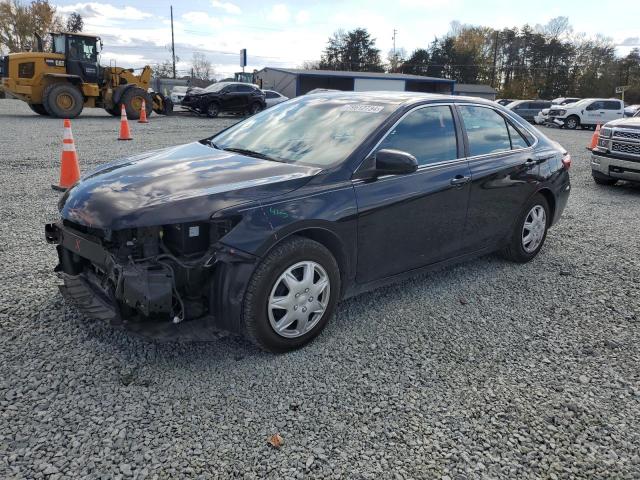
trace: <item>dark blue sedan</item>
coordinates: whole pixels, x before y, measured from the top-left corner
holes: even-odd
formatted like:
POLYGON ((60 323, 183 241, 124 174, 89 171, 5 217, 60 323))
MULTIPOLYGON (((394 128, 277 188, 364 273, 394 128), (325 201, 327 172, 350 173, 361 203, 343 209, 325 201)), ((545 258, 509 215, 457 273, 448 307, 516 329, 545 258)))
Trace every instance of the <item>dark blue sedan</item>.
POLYGON ((394 92, 329 92, 292 99, 249 118, 205 140, 136 156, 101 167, 67 191, 60 201, 61 221, 46 226, 47 241, 57 244, 63 293, 90 315, 161 340, 205 339, 219 329, 241 333, 266 350, 279 353, 301 347, 319 334, 330 319, 340 299, 432 269, 496 251, 516 262, 528 262, 541 251, 548 229, 557 222, 568 200, 570 156, 565 149, 498 104, 474 98, 394 92))

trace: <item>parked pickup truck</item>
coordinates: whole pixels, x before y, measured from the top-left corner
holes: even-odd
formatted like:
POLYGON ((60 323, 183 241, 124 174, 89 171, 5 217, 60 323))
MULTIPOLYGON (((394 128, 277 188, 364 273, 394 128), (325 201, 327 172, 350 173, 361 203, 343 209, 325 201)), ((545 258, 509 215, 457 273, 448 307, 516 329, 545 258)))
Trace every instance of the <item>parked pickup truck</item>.
POLYGON ((591 161, 592 175, 595 182, 604 185, 613 185, 619 180, 626 180, 640 183, 640 110, 632 118, 623 118, 606 123, 601 129, 597 145, 592 151, 591 161))
POLYGON ((610 121, 623 118, 624 114, 624 103, 618 99, 609 99, 587 98, 574 103, 563 106, 552 107, 549 112, 549 121, 560 127, 564 127, 568 129, 575 129, 580 126, 585 127, 594 127, 599 124, 603 124, 610 121))

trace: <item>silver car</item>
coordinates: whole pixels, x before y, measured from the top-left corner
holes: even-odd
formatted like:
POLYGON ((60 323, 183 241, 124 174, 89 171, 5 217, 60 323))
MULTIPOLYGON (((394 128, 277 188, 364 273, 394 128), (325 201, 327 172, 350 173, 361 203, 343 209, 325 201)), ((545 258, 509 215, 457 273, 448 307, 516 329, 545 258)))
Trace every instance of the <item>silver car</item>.
POLYGON ((604 185, 613 185, 619 180, 626 180, 634 182, 640 182, 640 110, 631 118, 622 118, 606 123, 601 129, 597 145, 593 150, 591 158, 592 175, 595 182, 604 185))

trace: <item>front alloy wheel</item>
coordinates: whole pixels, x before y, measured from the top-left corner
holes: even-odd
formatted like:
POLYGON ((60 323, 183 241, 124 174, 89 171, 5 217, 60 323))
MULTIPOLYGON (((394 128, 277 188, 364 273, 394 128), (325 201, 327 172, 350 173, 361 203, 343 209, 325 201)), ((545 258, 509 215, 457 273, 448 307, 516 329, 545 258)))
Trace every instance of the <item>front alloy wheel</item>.
POLYGON ((328 249, 320 243, 307 238, 293 236, 276 245, 257 266, 246 288, 243 306, 243 320, 247 337, 254 343, 265 350, 276 353, 281 353, 297 349, 313 340, 322 330, 329 320, 335 308, 341 290, 340 283, 340 272, 336 260, 328 249))
POLYGON ((313 329, 324 315, 331 292, 329 278, 322 266, 312 261, 304 261, 295 264, 285 270, 276 281, 270 295, 268 309, 269 320, 271 326, 277 334, 286 338, 296 338, 304 335, 313 329))

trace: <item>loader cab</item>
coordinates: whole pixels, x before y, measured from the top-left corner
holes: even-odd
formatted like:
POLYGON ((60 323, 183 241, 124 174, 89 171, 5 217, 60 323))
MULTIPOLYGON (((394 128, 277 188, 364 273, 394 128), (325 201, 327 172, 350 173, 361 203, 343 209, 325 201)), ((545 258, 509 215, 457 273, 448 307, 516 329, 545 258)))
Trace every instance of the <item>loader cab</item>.
POLYGON ((100 71, 99 58, 99 54, 101 43, 99 37, 81 34, 61 33, 52 33, 52 53, 57 53, 65 55, 66 69, 67 74, 79 76, 84 83, 98 83, 102 76, 100 71))

